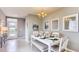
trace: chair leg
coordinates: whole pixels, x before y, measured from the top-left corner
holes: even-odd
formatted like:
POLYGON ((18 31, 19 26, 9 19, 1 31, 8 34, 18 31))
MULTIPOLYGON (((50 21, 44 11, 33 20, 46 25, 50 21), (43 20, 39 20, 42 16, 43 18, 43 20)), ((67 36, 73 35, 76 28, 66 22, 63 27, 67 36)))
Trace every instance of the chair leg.
POLYGON ((4 45, 5 43, 5 37, 4 39, 4 45))
POLYGON ((3 45, 2 41, 2 37, 1 40, 1 49, 2 47, 2 43, 3 45))
POLYGON ((4 43, 5 45, 5 40, 4 43))

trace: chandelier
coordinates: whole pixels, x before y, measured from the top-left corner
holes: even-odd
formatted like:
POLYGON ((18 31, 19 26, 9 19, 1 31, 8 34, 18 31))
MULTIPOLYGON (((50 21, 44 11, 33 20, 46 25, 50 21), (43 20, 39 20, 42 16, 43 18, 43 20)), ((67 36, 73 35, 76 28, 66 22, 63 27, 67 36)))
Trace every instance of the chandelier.
POLYGON ((47 16, 47 15, 48 14, 43 11, 42 11, 36 15, 40 16, 39 17, 43 18, 47 16))

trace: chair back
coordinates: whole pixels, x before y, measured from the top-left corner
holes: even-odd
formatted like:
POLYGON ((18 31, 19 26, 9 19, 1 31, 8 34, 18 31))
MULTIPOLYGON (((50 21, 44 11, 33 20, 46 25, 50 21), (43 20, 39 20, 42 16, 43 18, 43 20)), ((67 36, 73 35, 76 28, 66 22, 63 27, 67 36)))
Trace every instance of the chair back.
POLYGON ((62 37, 60 40, 59 48, 59 52, 66 48, 67 48, 69 38, 67 37, 62 37))
POLYGON ((59 33, 58 32, 54 32, 52 33, 54 37, 59 37, 59 33))
POLYGON ((46 36, 44 37, 48 37, 46 38, 50 37, 50 32, 49 31, 45 31, 44 35, 46 36))
POLYGON ((38 31, 33 31, 32 35, 37 37, 39 33, 38 31))

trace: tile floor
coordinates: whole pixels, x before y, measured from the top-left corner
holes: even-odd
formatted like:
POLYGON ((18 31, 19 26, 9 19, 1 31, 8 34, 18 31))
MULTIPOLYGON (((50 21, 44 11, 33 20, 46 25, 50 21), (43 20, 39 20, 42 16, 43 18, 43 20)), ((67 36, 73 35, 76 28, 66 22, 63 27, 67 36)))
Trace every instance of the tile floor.
POLYGON ((14 40, 10 40, 6 41, 5 45, 1 48, 0 47, 0 52, 39 52, 39 50, 38 49, 34 47, 31 49, 30 43, 29 45, 24 39, 12 39, 14 40))

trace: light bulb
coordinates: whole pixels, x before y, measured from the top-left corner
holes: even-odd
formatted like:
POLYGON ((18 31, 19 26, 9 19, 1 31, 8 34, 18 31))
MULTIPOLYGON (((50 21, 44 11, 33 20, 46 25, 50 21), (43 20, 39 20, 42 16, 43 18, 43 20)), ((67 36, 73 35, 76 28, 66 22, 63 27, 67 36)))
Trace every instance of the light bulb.
POLYGON ((45 12, 41 12, 42 16, 44 13, 45 12))
POLYGON ((47 16, 46 12, 44 15, 47 16))

